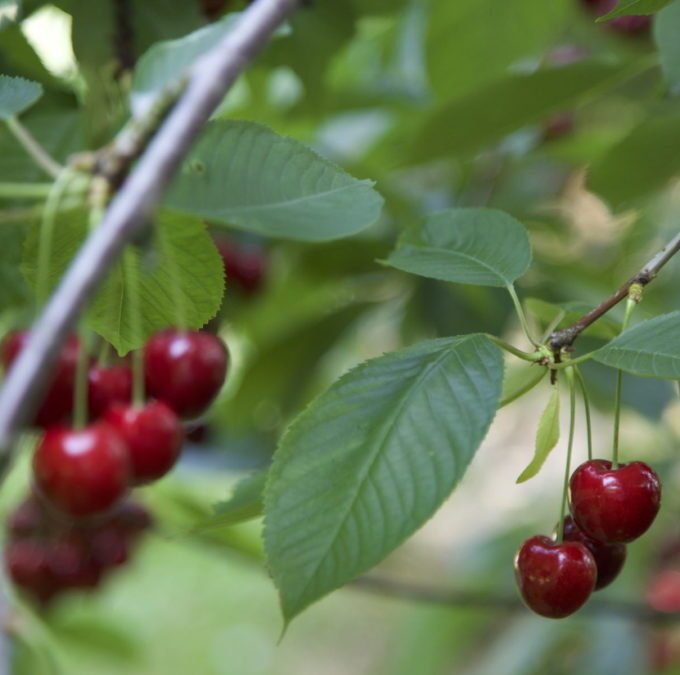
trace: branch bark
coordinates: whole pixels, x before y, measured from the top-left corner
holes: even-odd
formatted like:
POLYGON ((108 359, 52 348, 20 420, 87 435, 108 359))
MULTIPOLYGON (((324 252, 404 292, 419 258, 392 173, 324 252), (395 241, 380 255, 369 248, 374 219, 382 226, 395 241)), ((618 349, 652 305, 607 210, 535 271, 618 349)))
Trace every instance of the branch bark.
POLYGON ((634 284, 645 286, 653 280, 659 271, 680 249, 680 231, 668 244, 643 266, 641 270, 595 308, 572 324, 561 330, 551 334, 549 343, 552 350, 557 356, 562 349, 571 347, 580 333, 610 310, 622 300, 627 297, 630 287, 634 284))
MULTIPOLYGON (((517 596, 500 596, 464 591, 450 591, 418 584, 408 583, 374 575, 357 578, 350 586, 371 593, 408 601, 421 602, 455 608, 484 609, 510 612, 529 611, 517 596)), ((680 614, 660 612, 646 605, 618 600, 600 600, 587 603, 579 612, 582 614, 615 616, 655 624, 674 623, 680 620, 680 614)))
POLYGON ((212 49, 196 61, 190 72, 187 85, 108 208, 101 223, 89 237, 76 256, 32 330, 30 340, 9 372, 0 392, 0 479, 4 476, 10 463, 15 436, 35 410, 37 397, 44 388, 45 378, 79 315, 125 246, 143 229, 165 188, 203 126, 248 62, 267 41, 274 31, 295 9, 298 0, 258 0, 245 10, 237 26, 212 49))

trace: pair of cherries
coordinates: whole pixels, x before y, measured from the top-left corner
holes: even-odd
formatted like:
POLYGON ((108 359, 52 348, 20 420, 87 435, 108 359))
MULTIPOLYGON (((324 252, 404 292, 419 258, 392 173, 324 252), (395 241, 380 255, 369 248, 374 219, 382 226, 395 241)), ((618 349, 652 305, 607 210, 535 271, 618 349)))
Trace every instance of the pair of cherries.
POLYGON ((16 508, 7 521, 7 536, 4 555, 6 568, 10 577, 16 585, 43 607, 49 604, 60 594, 75 589, 90 590, 96 588, 106 575, 126 562, 141 533, 151 526, 151 518, 144 507, 132 501, 124 501, 112 512, 91 522, 63 521, 47 509, 43 502, 34 495, 30 495, 16 508))
POLYGON ((622 569, 626 555, 625 545, 641 536, 651 525, 660 507, 661 487, 658 475, 644 462, 621 464, 615 469, 608 460, 595 459, 585 462, 574 471, 569 481, 569 499, 571 515, 565 518, 563 542, 558 542, 546 536, 534 536, 523 543, 515 557, 515 575, 522 599, 534 612, 549 618, 563 618, 578 610, 588 599, 591 593, 610 584, 622 569))
MULTIPOLYGON (((88 379, 91 423, 82 429, 68 428, 65 421, 72 408, 76 366, 80 347, 75 337, 68 340, 60 355, 50 385, 35 419, 35 424, 46 429, 33 458, 34 481, 38 494, 62 514, 76 518, 99 514, 113 507, 127 492, 130 487, 158 479, 170 470, 179 456, 183 439, 183 432, 180 418, 192 418, 202 413, 210 404, 224 383, 229 355, 220 339, 208 333, 169 329, 153 335, 144 347, 144 371, 146 390, 153 400, 138 406, 130 403, 131 374, 126 367, 91 368, 88 379)), ((5 365, 10 365, 27 340, 26 333, 13 333, 5 342, 3 354, 5 365)))

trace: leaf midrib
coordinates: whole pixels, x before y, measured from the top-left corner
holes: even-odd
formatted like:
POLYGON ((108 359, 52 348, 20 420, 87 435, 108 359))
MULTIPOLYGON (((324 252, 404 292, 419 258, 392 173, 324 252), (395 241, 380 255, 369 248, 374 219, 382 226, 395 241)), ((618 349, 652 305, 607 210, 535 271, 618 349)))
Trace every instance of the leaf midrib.
POLYGON ((393 412, 379 428, 380 431, 385 430, 378 442, 374 444, 375 449, 365 464, 360 478, 357 482, 357 488, 334 532, 324 552, 313 569, 308 576, 305 584, 299 592, 298 597, 303 598, 316 574, 326 560, 340 532, 347 521, 362 490, 367 477, 373 468, 377 460, 382 454, 383 449, 395 426, 394 422, 399 416, 409 399, 436 366, 446 357, 451 355, 453 346, 458 346, 468 341, 471 337, 465 337, 448 345, 438 357, 422 372, 417 376, 413 385, 402 394, 396 407, 392 408, 393 412))

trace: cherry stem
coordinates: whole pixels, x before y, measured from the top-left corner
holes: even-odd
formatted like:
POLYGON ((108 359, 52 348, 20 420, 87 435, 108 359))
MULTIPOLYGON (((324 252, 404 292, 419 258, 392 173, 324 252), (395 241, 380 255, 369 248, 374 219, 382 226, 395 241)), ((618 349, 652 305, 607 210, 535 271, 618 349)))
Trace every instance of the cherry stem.
POLYGON ((109 365, 111 358, 111 347, 110 343, 105 340, 102 340, 101 345, 99 351, 97 360, 99 364, 105 367, 109 365))
POLYGON ((14 115, 6 120, 7 126, 11 132, 39 167, 43 169, 47 174, 53 178, 58 178, 64 167, 54 160, 49 154, 27 129, 14 115))
POLYGON ((132 402, 134 406, 142 407, 145 399, 144 368, 143 341, 144 340, 141 319, 139 284, 139 276, 140 272, 135 251, 129 245, 123 255, 123 261, 125 280, 129 295, 129 316, 134 342, 138 344, 138 348, 132 351, 132 371, 133 379, 132 402))
POLYGON ((562 494, 558 523, 558 543, 563 542, 564 532, 564 516, 567 500, 567 496, 570 474, 570 470, 572 453, 574 436, 575 418, 575 406, 576 408, 574 374, 573 369, 568 369, 565 373, 568 379, 570 399, 570 411, 569 428, 568 443, 562 494))
POLYGON ((39 233, 39 239, 37 256, 36 287, 37 304, 39 305, 48 298, 50 282, 50 267, 54 227, 60 203, 73 177, 73 171, 66 167, 57 177, 47 197, 43 210, 39 233))
POLYGON ((73 428, 77 430, 81 429, 87 425, 88 417, 88 393, 87 389, 88 380, 89 342, 89 336, 85 330, 81 328, 79 331, 79 346, 75 377, 73 413, 73 428))
MULTIPOLYGON (((623 371, 618 368, 617 373, 615 396, 613 441, 612 458, 612 468, 618 468, 619 456, 619 440, 620 418, 623 383, 623 371)), ((630 296, 627 300, 621 330, 622 334, 628 327, 633 310, 638 302, 630 296)))
POLYGON ((510 283, 506 287, 510 295, 523 331, 530 343, 535 347, 539 347, 539 343, 532 336, 523 308, 516 291, 514 284, 510 283))
POLYGON ((574 372, 579 383, 582 393, 585 411, 587 434, 587 452, 588 460, 592 460, 593 456, 592 451, 592 429, 590 408, 589 399, 585 382, 583 376, 578 368, 574 367, 574 372))

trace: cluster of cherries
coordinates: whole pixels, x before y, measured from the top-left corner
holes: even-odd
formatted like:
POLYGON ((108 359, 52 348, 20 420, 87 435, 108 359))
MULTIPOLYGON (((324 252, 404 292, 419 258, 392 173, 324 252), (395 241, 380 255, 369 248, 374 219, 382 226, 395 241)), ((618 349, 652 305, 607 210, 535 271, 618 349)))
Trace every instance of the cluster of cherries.
MULTIPOLYGON (((90 365, 87 381, 89 422, 80 429, 70 425, 81 344, 73 335, 62 349, 49 386, 32 424, 45 430, 33 456, 33 494, 11 515, 5 558, 10 577, 42 603, 49 601, 61 590, 97 586, 103 571, 127 560, 128 543, 151 521, 142 508, 124 500, 130 489, 159 479, 175 465, 183 444, 182 420, 200 415, 210 405, 225 380, 229 354, 219 338, 209 333, 168 329, 151 336, 144 348, 144 382, 149 401, 131 402, 133 373, 127 365, 108 366, 90 365)), ((29 338, 26 332, 13 332, 3 342, 2 361, 9 368, 29 338)))
POLYGON ((608 460, 596 459, 585 462, 574 471, 569 481, 569 503, 571 514, 564 519, 562 540, 538 535, 525 541, 515 556, 515 574, 520 593, 527 606, 540 615, 551 618, 563 618, 578 610, 588 599, 592 592, 610 584, 622 569, 626 556, 626 544, 640 537, 651 525, 660 507, 661 487, 658 475, 644 462, 621 463, 615 469, 608 460))

